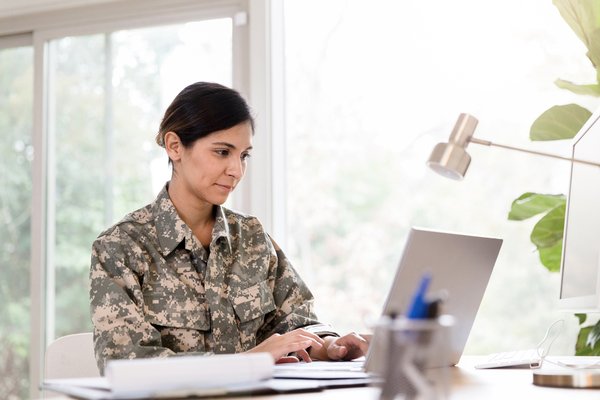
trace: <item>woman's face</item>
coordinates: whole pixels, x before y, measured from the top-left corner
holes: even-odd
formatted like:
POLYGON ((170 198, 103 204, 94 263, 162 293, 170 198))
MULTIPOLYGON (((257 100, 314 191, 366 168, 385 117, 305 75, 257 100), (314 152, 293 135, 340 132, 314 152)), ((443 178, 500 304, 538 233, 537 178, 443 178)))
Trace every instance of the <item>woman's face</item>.
POLYGON ((245 122, 225 130, 215 132, 195 141, 189 148, 181 148, 179 160, 173 160, 174 173, 181 181, 188 193, 199 200, 215 205, 223 204, 245 174, 248 160, 252 147, 252 128, 249 122, 245 122))

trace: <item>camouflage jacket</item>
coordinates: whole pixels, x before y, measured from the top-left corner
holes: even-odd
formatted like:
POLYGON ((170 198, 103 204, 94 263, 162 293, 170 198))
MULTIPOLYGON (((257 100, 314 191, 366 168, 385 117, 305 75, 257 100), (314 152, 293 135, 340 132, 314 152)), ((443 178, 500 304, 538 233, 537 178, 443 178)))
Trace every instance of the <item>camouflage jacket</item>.
POLYGON ((90 275, 90 298, 96 359, 101 373, 108 359, 170 356, 179 353, 234 353, 248 350, 275 333, 283 333, 301 327, 321 335, 335 334, 328 325, 318 323, 313 308, 313 296, 283 253, 264 231, 262 226, 256 218, 216 206, 216 220, 208 253, 178 215, 165 187, 153 203, 128 215, 122 220, 101 234, 93 244, 90 275))

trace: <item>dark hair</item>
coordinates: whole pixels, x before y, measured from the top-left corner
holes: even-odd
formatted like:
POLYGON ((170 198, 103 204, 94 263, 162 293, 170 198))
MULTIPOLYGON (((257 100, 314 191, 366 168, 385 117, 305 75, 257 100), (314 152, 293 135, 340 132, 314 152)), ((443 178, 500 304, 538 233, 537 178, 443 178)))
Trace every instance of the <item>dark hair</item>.
POLYGON ((189 147, 197 140, 214 132, 227 129, 244 122, 250 122, 253 131, 254 129, 254 122, 249 106, 241 95, 236 91, 216 83, 198 82, 188 86, 180 92, 166 110, 155 141, 164 148, 164 135, 171 130, 178 135, 184 147, 189 147))

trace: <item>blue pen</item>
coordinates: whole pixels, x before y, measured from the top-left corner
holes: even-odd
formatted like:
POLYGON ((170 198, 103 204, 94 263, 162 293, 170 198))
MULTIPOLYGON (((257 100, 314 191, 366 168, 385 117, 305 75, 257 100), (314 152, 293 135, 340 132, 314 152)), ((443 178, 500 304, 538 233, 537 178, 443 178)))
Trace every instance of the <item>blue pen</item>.
POLYGON ((408 308, 407 318, 412 319, 424 319, 428 318, 429 310, 429 305, 424 298, 431 280, 431 275, 428 273, 424 273, 422 277, 420 282, 413 295, 409 309, 408 308))

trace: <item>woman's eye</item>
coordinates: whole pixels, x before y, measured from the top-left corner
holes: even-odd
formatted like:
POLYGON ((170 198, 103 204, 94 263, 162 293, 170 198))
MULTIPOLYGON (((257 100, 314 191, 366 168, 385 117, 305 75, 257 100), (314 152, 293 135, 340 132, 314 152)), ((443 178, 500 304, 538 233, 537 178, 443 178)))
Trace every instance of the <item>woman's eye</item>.
POLYGON ((242 155, 241 159, 245 161, 251 158, 251 154, 247 153, 243 154, 242 155))
POLYGON ((220 155, 218 156, 222 156, 224 157, 229 155, 229 150, 224 149, 222 150, 215 150, 216 154, 220 155))

